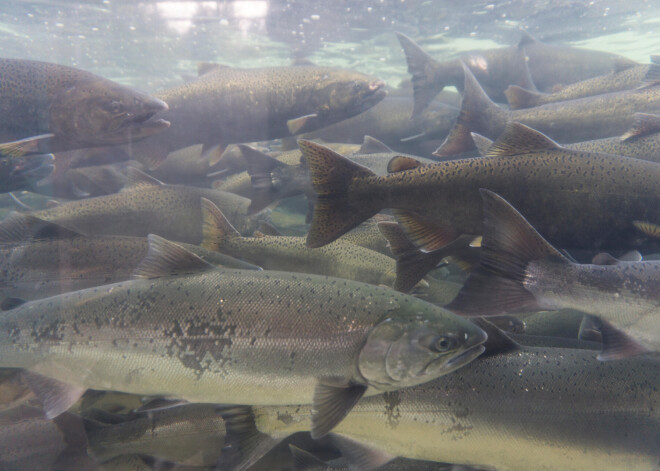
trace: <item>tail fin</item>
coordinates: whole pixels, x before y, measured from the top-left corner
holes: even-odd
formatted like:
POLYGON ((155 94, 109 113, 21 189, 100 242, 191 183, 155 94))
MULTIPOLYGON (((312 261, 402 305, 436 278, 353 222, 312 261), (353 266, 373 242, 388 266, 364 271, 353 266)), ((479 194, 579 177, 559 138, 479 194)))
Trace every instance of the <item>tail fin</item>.
POLYGON ((519 109, 535 107, 544 104, 543 98, 548 94, 533 91, 525 89, 517 85, 511 85, 504 92, 511 109, 515 110, 519 109))
POLYGON ((365 181, 378 178, 370 169, 360 165, 324 146, 307 140, 298 140, 299 145, 310 169, 312 184, 318 196, 315 206, 310 228, 307 238, 307 245, 312 248, 319 247, 328 244, 374 215, 381 209, 381 202, 374 198, 368 200, 362 199, 355 202, 350 192, 352 186, 359 180, 365 181))
POLYGON ((247 171, 251 178, 252 193, 248 214, 254 214, 283 198, 309 192, 309 180, 307 166, 302 164, 298 166, 285 164, 270 156, 249 146, 240 143, 239 147, 247 163, 247 171), (303 178, 299 178, 300 174, 304 174, 303 178))
POLYGON ((476 148, 470 132, 481 134, 489 138, 496 139, 503 131, 509 116, 509 112, 495 104, 486 94, 468 67, 463 64, 465 80, 462 104, 456 123, 443 143, 433 154, 439 157, 445 157, 470 151, 476 148))
POLYGON ((225 241, 229 239, 241 237, 240 233, 236 230, 226 218, 218 207, 212 202, 205 198, 201 198, 202 212, 202 221, 203 219, 202 229, 203 237, 201 246, 209 250, 216 252, 221 252, 225 241))
POLYGON ((484 207, 484 230, 480 265, 470 274, 465 284, 457 296, 446 308, 465 316, 490 316, 504 313, 540 309, 533 294, 527 290, 523 284, 525 280, 527 267, 530 262, 549 258, 567 264, 571 263, 568 259, 546 241, 525 219, 520 213, 501 197, 491 191, 480 189, 484 207))
POLYGON ((408 72, 412 75, 412 79, 414 102, 412 117, 418 116, 438 93, 442 91, 445 85, 449 85, 449 83, 443 83, 440 77, 436 75, 435 70, 440 64, 424 51, 411 39, 405 35, 400 33, 396 33, 405 54, 408 66, 408 72))

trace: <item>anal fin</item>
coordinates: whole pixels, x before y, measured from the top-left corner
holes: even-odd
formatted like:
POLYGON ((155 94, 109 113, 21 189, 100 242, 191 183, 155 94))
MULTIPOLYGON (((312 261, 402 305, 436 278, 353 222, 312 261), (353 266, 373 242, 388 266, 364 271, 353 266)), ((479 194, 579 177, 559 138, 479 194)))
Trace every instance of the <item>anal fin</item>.
POLYGON ((598 356, 599 361, 606 361, 622 359, 634 356, 642 355, 651 352, 650 350, 639 343, 623 332, 619 330, 607 321, 599 319, 599 329, 601 333, 603 346, 601 352, 598 356))

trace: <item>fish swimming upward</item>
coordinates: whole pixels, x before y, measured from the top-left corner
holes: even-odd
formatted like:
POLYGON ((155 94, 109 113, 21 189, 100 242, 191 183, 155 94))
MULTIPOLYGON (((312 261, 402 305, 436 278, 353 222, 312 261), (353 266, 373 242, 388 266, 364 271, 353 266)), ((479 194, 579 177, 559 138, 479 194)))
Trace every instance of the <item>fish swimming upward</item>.
POLYGON ((621 262, 613 259, 612 264, 599 265, 574 263, 552 246, 504 199, 492 192, 481 189, 484 205, 484 229, 480 264, 471 274, 454 301, 447 306, 451 311, 467 316, 487 316, 513 312, 574 308, 597 317, 603 340, 603 350, 599 356, 600 360, 611 360, 644 353, 660 351, 660 261, 621 262))

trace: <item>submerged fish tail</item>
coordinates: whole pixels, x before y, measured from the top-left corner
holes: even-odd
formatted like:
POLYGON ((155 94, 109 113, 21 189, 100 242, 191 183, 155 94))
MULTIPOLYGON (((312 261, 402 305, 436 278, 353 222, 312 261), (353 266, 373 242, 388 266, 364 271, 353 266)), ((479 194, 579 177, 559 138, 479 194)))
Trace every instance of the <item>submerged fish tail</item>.
POLYGON ((377 177, 372 171, 346 158, 326 147, 311 141, 299 140, 299 145, 310 169, 313 187, 318 196, 314 209, 311 225, 307 238, 307 245, 312 248, 319 247, 328 244, 374 215, 382 208, 375 198, 367 202, 363 199, 358 201, 349 191, 358 179, 364 181, 377 177))
POLYGON ((405 55, 408 66, 408 71, 412 76, 414 103, 412 117, 418 116, 428 105, 435 96, 442 91, 445 86, 452 84, 447 76, 444 81, 433 72, 441 64, 424 51, 411 39, 405 35, 400 33, 396 33, 405 55))
POLYGON ((443 143, 432 155, 443 157, 470 151, 476 148, 470 133, 475 132, 495 140, 503 130, 509 115, 508 111, 500 107, 491 100, 480 85, 468 67, 463 64, 465 80, 461 110, 454 126, 443 143))
POLYGON ((520 213, 501 197, 491 191, 480 189, 484 207, 484 230, 480 265, 470 274, 462 290, 447 308, 463 316, 487 316, 535 309, 539 308, 536 297, 524 287, 527 268, 530 262, 551 258, 555 261, 570 263, 568 259, 546 241, 527 221, 520 213))

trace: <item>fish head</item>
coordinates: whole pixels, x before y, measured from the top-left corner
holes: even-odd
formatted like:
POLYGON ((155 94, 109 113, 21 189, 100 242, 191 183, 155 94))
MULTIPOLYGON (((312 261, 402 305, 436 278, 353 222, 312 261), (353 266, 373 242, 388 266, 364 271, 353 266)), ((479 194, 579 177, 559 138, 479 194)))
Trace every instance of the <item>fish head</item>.
POLYGON ((374 106, 386 96, 385 84, 382 80, 352 71, 339 69, 322 74, 320 78, 316 83, 314 93, 310 96, 313 103, 313 119, 307 120, 304 130, 300 128, 299 132, 309 132, 359 114, 374 106))
POLYGON ((159 132, 170 126, 169 122, 156 116, 169 109, 165 102, 141 92, 105 79, 97 79, 77 83, 66 90, 54 102, 50 110, 51 131, 56 135, 80 146, 95 147, 123 144, 144 138, 159 132))
POLYGON ((424 306, 420 300, 413 310, 390 312, 387 317, 372 328, 358 358, 358 368, 360 373, 370 386, 380 390, 397 389, 424 383, 449 373, 469 363, 486 350, 483 345, 487 338, 486 333, 468 320, 456 316, 441 308, 432 305, 424 306))
POLYGON ((12 191, 25 188, 49 176, 54 171, 54 156, 51 154, 30 154, 18 157, 11 156, 7 156, 0 154, 0 187, 5 191, 12 191))

